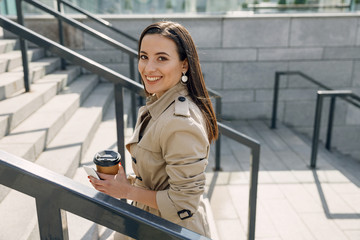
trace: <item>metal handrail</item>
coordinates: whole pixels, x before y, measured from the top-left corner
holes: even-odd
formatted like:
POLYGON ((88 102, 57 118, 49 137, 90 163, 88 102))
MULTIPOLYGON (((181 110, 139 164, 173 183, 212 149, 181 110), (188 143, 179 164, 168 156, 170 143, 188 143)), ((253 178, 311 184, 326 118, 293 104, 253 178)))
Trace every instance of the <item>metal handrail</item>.
POLYGON ((255 238, 256 209, 257 195, 258 175, 260 160, 260 146, 261 146, 259 142, 231 128, 223 124, 218 122, 219 132, 224 135, 250 148, 251 149, 250 168, 250 182, 249 199, 248 222, 248 240, 254 240, 255 238))
POLYGON ((305 74, 299 71, 276 71, 275 74, 274 88, 273 103, 271 123, 271 128, 276 129, 277 108, 279 91, 280 77, 282 75, 299 75, 304 79, 326 90, 324 91, 317 91, 317 102, 316 106, 313 132, 312 149, 310 161, 310 167, 315 168, 316 166, 316 160, 318 145, 322 104, 323 97, 331 96, 331 100, 330 107, 327 132, 326 147, 329 150, 331 150, 331 142, 333 123, 333 118, 335 106, 335 100, 337 96, 341 98, 348 103, 353 105, 358 108, 360 108, 360 96, 357 95, 347 90, 335 90, 319 82, 305 74))
MULTIPOLYGON (((331 88, 312 78, 305 74, 300 71, 276 71, 275 74, 274 88, 273 103, 272 113, 271 124, 271 128, 274 129, 276 128, 277 109, 279 88, 280 78, 281 75, 298 75, 302 77, 304 79, 326 90, 335 90, 331 88)), ((350 99, 344 98, 342 95, 342 98, 349 103, 357 107, 360 107, 360 104, 350 99)), ((360 96, 354 95, 353 93, 352 98, 358 101, 360 101, 360 96)))
MULTIPOLYGON (((106 67, 67 48, 38 34, 33 31, 29 30, 21 25, 11 21, 0 15, 1 26, 21 37, 43 47, 65 59, 87 69, 91 72, 98 75, 111 82, 114 83, 115 87, 116 119, 118 139, 124 139, 124 130, 123 105, 123 87, 124 87, 141 96, 146 98, 142 85, 123 75, 106 67)), ((123 157, 121 160, 124 167, 125 165, 125 152, 123 144, 123 141, 118 141, 118 150, 123 157)))
POLYGON ((120 34, 125 37, 137 43, 138 42, 137 38, 134 37, 116 28, 109 22, 103 19, 98 17, 91 13, 77 6, 76 6, 70 2, 63 0, 56 0, 59 2, 69 7, 74 10, 79 12, 85 15, 89 18, 106 27, 115 32, 120 34))
POLYGON ((66 212, 67 211, 129 236, 136 239, 189 239, 199 239, 210 240, 210 239, 178 225, 105 194, 38 165, 0 150, 0 183, 5 186, 9 187, 30 196, 35 197, 40 235, 40 239, 69 239, 67 227, 66 212))
MULTIPOLYGON (((25 39, 43 47, 51 52, 88 70, 93 73, 98 75, 115 84, 115 92, 119 90, 120 94, 115 94, 115 99, 117 95, 122 103, 122 88, 124 87, 137 94, 145 97, 145 93, 142 85, 104 66, 69 49, 30 30, 25 27, 2 16, 0 16, 0 26, 13 33, 25 39)), ((256 141, 234 130, 219 122, 218 121, 219 132, 224 135, 227 136, 252 149, 250 180, 249 210, 248 215, 249 219, 248 226, 248 240, 255 240, 255 223, 256 211, 257 189, 258 174, 260 157, 260 144, 256 141)), ((118 134, 118 144, 119 152, 125 157, 123 145, 119 144, 124 138, 123 127, 117 130, 122 131, 122 134, 118 134)), ((116 115, 120 115, 123 122, 123 120, 121 113, 123 110, 123 105, 116 109, 116 115)), ((126 162, 121 162, 124 167, 126 162)), ((121 161, 125 161, 123 157, 121 161)))
MULTIPOLYGON (((320 130, 322 113, 323 99, 326 97, 331 97, 331 101, 330 101, 328 121, 327 134, 325 147, 330 151, 331 149, 331 139, 332 133, 333 123, 335 108, 336 97, 342 97, 340 98, 348 97, 353 98, 359 101, 359 97, 349 90, 325 90, 317 91, 317 97, 314 124, 311 155, 310 164, 310 168, 316 168, 316 163, 318 146, 320 130)), ((359 105, 354 105, 359 108, 359 105)))
MULTIPOLYGON (((78 21, 74 19, 70 18, 59 12, 55 11, 44 4, 36 0, 16 0, 16 3, 18 11, 18 17, 20 13, 22 17, 22 11, 21 2, 24 1, 42 10, 47 13, 52 15, 59 20, 59 26, 60 32, 59 34, 60 44, 63 45, 62 26, 61 20, 72 26, 98 39, 111 46, 124 52, 129 55, 129 60, 130 78, 135 80, 135 66, 134 62, 138 55, 137 51, 125 45, 102 33, 93 29, 78 21)), ((132 100, 131 102, 133 106, 131 109, 133 122, 135 121, 136 117, 135 97, 132 92, 132 100)), ((64 62, 62 58, 62 68, 64 68, 64 62)), ((19 23, 23 25, 23 20, 19 23)), ((26 62, 23 60, 27 66, 27 60, 26 62)), ((58 6, 59 9, 59 3, 58 6)))
POLYGON ((47 13, 52 15, 58 19, 59 19, 74 27, 75 27, 92 36, 124 52, 130 56, 137 58, 137 51, 123 44, 92 28, 74 19, 68 17, 63 14, 56 11, 55 11, 44 4, 36 0, 22 0, 42 10, 47 13))

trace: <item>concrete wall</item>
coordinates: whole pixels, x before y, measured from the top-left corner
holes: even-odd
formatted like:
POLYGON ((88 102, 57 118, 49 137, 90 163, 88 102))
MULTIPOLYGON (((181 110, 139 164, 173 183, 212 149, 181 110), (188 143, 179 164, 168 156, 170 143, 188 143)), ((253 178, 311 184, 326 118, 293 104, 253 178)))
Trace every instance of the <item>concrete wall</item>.
MULTIPOLYGON (((229 119, 257 119, 261 118, 270 119, 271 115, 274 78, 275 71, 297 70, 304 73, 330 87, 336 89, 351 89, 360 96, 360 13, 350 13, 346 14, 292 14, 237 16, 187 16, 174 18, 170 15, 166 17, 157 17, 139 16, 131 18, 103 16, 115 26, 135 37, 139 37, 142 30, 151 23, 163 19, 178 21, 188 28, 194 39, 198 49, 202 67, 208 87, 219 91, 223 96, 223 117, 229 119)), ((282 77, 278 113, 278 119, 300 131, 312 135, 317 87, 296 76, 282 77)), ((333 138, 333 145, 348 151, 355 149, 360 149, 360 110, 338 99, 336 107, 335 126, 333 138)), ((114 69, 128 76, 128 57, 120 52, 89 36, 73 30, 72 38, 66 40, 69 44, 85 55, 97 60, 114 69)), ((131 46, 136 47, 136 45, 106 29, 84 19, 79 19, 85 23, 98 29, 102 32, 131 46)), ((324 136, 327 120, 327 111, 328 101, 326 101, 323 118, 322 136, 324 136)), ((27 25, 39 26, 39 21, 35 19, 27 21, 27 25)), ((48 27, 41 27, 42 31, 55 31, 48 27)))

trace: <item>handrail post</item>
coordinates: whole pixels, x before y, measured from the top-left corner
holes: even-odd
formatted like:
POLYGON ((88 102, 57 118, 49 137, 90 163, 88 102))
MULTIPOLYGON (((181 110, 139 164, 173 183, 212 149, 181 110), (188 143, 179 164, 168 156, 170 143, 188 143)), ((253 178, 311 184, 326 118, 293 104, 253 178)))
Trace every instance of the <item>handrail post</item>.
POLYGON ((221 135, 220 133, 215 143, 215 166, 213 170, 216 171, 222 171, 220 160, 221 150, 221 135))
POLYGON ((117 144, 118 152, 120 153, 121 157, 121 163, 126 173, 126 167, 124 143, 124 138, 125 140, 124 133, 124 111, 123 104, 124 100, 123 93, 123 87, 119 84, 114 84, 114 88, 115 108, 116 123, 117 133, 117 144))
MULTIPOLYGON (((215 166, 214 171, 222 171, 220 160, 221 152, 221 134, 219 134, 217 139, 215 143, 215 166)), ((222 108, 222 102, 221 97, 217 97, 215 98, 216 106, 216 117, 218 122, 221 122, 222 108)))
MULTIPOLYGON (((137 117, 137 108, 136 97, 134 92, 131 92, 131 106, 132 124, 133 124, 132 127, 135 128, 137 117)), ((134 62, 135 58, 133 55, 129 55, 129 66, 130 78, 134 80, 135 80, 135 66, 134 62)))
POLYGON ((331 99, 329 112, 328 123, 327 133, 326 144, 326 149, 331 150, 331 146, 332 130, 333 126, 334 114, 335 110, 336 96, 332 96, 331 99))
POLYGON ((60 239, 67 240, 69 239, 67 223, 66 214, 64 210, 58 208, 58 204, 56 199, 52 199, 51 197, 45 197, 41 196, 36 198, 36 204, 38 223, 40 235, 40 239, 60 239))
POLYGON ((257 195, 258 176, 260 157, 260 145, 257 145, 251 149, 252 155, 252 156, 250 164, 250 175, 251 173, 250 180, 249 200, 248 223, 248 240, 254 240, 255 238, 256 215, 257 195))
POLYGON ((317 96, 316 106, 314 122, 313 137, 312 142, 311 159, 310 166, 311 168, 315 168, 316 166, 316 162, 318 145, 320 129, 321 122, 322 106, 323 100, 323 96, 318 93, 317 96))
MULTIPOLYGON (((20 37, 19 38, 20 45, 22 57, 23 72, 24 74, 24 83, 25 91, 28 92, 30 91, 30 86, 29 71, 27 49, 27 44, 24 38, 20 37)), ((22 0, 16 0, 17 20, 18 23, 24 26, 24 21, 22 9, 22 0)))
POLYGON ((276 127, 277 112, 278 98, 279 87, 280 75, 282 75, 278 72, 275 72, 274 90, 273 99, 272 117, 271 125, 271 129, 275 129, 276 127))
MULTIPOLYGON (((59 38, 59 42, 63 47, 64 45, 64 40, 63 31, 63 27, 62 20, 60 19, 58 19, 58 26, 59 38)), ((59 13, 62 13, 61 2, 62 2, 61 0, 57 0, 57 9, 59 13)), ((66 69, 66 66, 65 59, 61 58, 61 69, 64 70, 66 69)))

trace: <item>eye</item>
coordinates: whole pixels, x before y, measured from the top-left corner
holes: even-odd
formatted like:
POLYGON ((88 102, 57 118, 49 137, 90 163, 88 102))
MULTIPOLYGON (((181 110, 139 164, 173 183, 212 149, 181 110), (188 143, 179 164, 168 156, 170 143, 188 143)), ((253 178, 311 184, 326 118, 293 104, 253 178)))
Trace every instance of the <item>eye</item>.
POLYGON ((145 55, 140 55, 140 59, 142 60, 146 60, 147 58, 147 56, 145 55))
POLYGON ((157 59, 160 61, 164 61, 169 60, 165 57, 161 56, 157 59))

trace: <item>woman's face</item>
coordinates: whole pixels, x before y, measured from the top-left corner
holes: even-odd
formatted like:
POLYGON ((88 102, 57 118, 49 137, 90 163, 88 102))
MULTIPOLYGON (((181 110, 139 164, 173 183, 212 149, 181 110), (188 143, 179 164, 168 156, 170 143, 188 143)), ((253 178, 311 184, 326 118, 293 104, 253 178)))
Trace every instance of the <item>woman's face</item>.
POLYGON ((138 68, 146 89, 151 94, 155 93, 159 99, 167 90, 168 90, 179 82, 183 72, 187 72, 188 68, 187 60, 181 61, 178 53, 176 44, 170 39, 158 34, 147 34, 142 38, 138 68))

